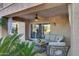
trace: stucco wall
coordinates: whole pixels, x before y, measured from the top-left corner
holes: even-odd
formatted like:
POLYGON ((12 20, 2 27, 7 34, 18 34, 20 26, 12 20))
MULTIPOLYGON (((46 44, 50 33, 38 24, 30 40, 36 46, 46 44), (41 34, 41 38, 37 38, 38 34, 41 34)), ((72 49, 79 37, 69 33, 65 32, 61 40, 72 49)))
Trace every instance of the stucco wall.
POLYGON ((74 56, 79 56, 79 4, 77 4, 73 3, 75 4, 70 4, 70 12, 71 16, 68 17, 70 17, 71 25, 71 55, 74 56))
POLYGON ((67 41, 67 45, 70 45, 70 35, 71 31, 70 33, 70 27, 68 17, 64 15, 59 16, 51 17, 50 19, 51 23, 50 21, 51 25, 51 34, 54 34, 63 35, 65 38, 66 43, 67 41), (56 25, 53 24, 56 23, 56 25))
POLYGON ((32 21, 31 23, 50 23, 51 25, 50 30, 51 28, 51 35, 55 34, 62 35, 65 37, 65 41, 67 42, 67 45, 71 45, 70 44, 71 35, 70 37, 71 34, 69 22, 68 16, 66 15, 60 15, 56 16, 47 18, 41 18, 36 22, 32 21), (56 25, 53 24, 56 23, 56 25))

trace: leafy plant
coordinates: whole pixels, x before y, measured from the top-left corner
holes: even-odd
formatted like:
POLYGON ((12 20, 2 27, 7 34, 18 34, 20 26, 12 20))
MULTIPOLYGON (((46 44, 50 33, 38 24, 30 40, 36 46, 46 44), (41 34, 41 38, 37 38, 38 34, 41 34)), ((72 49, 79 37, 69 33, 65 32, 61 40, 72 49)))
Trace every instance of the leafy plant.
POLYGON ((9 53, 15 49, 16 49, 16 46, 19 41, 18 40, 21 35, 18 35, 16 32, 15 34, 10 36, 6 36, 6 37, 1 39, 0 44, 0 55, 9 55, 9 53))

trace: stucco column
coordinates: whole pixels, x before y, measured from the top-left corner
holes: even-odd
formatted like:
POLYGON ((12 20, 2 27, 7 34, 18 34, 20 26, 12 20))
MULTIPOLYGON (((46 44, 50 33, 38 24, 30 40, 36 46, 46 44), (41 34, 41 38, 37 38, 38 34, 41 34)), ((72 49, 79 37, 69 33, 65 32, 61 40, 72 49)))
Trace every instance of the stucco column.
POLYGON ((69 4, 70 7, 67 7, 70 9, 69 14, 70 14, 69 17, 71 29, 71 55, 75 56, 79 56, 79 4, 76 4, 72 3, 74 4, 69 4))

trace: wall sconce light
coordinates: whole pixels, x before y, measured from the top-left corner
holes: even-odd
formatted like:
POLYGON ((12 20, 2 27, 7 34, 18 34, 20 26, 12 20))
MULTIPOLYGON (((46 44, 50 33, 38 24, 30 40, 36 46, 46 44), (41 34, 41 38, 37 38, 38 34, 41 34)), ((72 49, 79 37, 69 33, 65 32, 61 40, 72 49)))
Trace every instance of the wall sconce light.
POLYGON ((56 26, 56 25, 55 21, 53 24, 56 26))

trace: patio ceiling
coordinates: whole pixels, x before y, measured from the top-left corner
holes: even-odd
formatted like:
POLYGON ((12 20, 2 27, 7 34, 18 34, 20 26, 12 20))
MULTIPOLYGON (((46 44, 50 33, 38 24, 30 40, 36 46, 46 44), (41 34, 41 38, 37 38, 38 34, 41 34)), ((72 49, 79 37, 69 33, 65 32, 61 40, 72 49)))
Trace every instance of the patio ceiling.
POLYGON ((21 15, 18 17, 29 19, 34 19, 35 18, 35 14, 37 13, 40 17, 50 17, 58 15, 61 15, 68 14, 68 12, 67 5, 61 5, 63 6, 59 6, 54 8, 49 9, 36 12, 33 13, 21 15))

